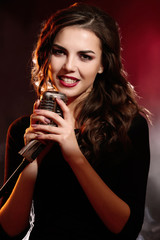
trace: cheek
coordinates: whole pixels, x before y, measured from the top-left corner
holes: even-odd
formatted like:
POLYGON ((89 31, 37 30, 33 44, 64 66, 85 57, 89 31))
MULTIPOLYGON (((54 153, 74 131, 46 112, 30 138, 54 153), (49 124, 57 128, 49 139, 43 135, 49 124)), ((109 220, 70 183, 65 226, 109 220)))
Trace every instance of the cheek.
POLYGON ((61 59, 59 58, 60 59, 56 58, 55 60, 54 56, 51 60, 51 64, 52 74, 56 73, 60 70, 63 65, 63 63, 61 59))
POLYGON ((95 78, 97 74, 97 70, 95 68, 91 67, 87 67, 86 69, 83 69, 83 74, 84 78, 90 81, 90 82, 94 82, 95 78))
POLYGON ((57 63, 56 65, 56 61, 55 63, 53 62, 52 61, 51 68, 52 74, 55 74, 58 70, 59 69, 57 63))
POLYGON ((87 78, 94 81, 96 77, 100 67, 100 63, 96 61, 97 62, 92 62, 89 64, 88 64, 81 66, 81 73, 83 74, 84 78, 87 78))

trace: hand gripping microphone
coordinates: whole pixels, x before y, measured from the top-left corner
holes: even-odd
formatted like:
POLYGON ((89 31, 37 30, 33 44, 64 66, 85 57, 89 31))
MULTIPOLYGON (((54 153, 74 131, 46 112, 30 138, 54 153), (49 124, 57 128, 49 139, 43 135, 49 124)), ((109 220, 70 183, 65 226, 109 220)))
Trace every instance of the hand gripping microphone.
MULTIPOLYGON (((41 98, 40 105, 40 107, 38 108, 48 110, 54 112, 55 112, 62 117, 63 117, 62 111, 56 101, 56 98, 59 98, 66 102, 66 96, 63 94, 59 92, 53 91, 48 91, 44 92, 41 98)), ((33 140, 31 141, 19 151, 20 156, 21 155, 30 162, 31 162, 36 159, 36 158, 39 154, 45 147, 46 146, 37 140, 33 140)), ((51 121, 50 125, 56 126, 56 124, 55 123, 51 121)))
MULTIPOLYGON (((36 159, 36 158, 45 147, 46 146, 39 141, 37 140, 31 140, 28 144, 23 147, 19 152, 20 155, 24 157, 21 163, 5 183, 0 190, 0 198, 6 193, 8 188, 9 188, 10 184, 23 170, 27 165, 36 159)), ((59 98, 62 99, 66 104, 67 98, 65 94, 55 91, 45 91, 41 96, 40 100, 40 104, 39 108, 42 109, 48 110, 56 113, 60 116, 63 117, 63 114, 61 109, 57 103, 55 98, 59 98)), ((56 126, 56 124, 55 123, 51 121, 50 125, 56 126)))

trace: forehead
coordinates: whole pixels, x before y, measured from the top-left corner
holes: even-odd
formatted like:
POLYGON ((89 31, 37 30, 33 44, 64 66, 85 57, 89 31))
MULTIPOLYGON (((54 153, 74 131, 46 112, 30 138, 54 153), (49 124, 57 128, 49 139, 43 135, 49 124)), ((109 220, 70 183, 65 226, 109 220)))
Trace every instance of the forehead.
POLYGON ((60 30, 57 34, 54 40, 54 43, 60 44, 64 47, 71 46, 69 47, 75 48, 73 47, 80 48, 85 48, 89 49, 93 48, 96 50, 102 49, 101 48, 101 44, 100 40, 95 34, 95 33, 90 30, 77 26, 69 26, 60 30))

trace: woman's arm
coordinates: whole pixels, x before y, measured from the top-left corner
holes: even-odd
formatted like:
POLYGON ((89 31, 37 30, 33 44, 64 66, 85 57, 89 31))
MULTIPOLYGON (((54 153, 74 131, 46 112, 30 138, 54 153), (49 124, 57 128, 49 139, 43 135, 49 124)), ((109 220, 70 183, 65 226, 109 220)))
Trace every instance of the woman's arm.
MULTIPOLYGON (((16 182, 12 184, 14 189, 11 191, 9 190, 3 201, 3 206, 0 210, 0 223, 5 232, 10 236, 15 236, 23 232, 29 225, 29 219, 31 206, 32 202, 35 183, 37 176, 38 171, 38 167, 40 164, 42 159, 46 152, 50 149, 51 145, 49 144, 41 153, 36 160, 29 164, 23 171, 20 175, 16 182)), ((15 121, 10 127, 8 131, 7 138, 6 156, 5 171, 5 179, 7 180, 10 175, 17 166, 22 160, 22 157, 17 152, 24 146, 24 142, 23 137, 26 127, 29 126, 29 117, 25 118, 22 118, 15 121), (16 133, 18 128, 18 134, 16 133)), ((31 127, 29 127, 26 132, 28 132, 27 137, 25 140, 26 143, 35 138, 35 133, 32 132, 31 127)), ((42 122, 45 123, 43 118, 42 122)))
POLYGON ((80 156, 77 156, 77 161, 75 161, 70 159, 69 164, 74 172, 83 189, 89 200, 91 204, 103 222, 107 227, 109 230, 116 234, 120 232, 122 232, 121 231, 125 225, 130 215, 130 209, 128 205, 115 194, 111 190, 102 180, 96 172, 90 165, 86 159, 82 156, 78 155, 80 156))
POLYGON ((28 165, 20 175, 12 192, 10 196, 6 202, 0 210, 0 223, 3 228, 5 231, 9 236, 13 236, 17 235, 22 232, 28 227, 29 223, 29 218, 33 195, 34 187, 37 175, 37 162, 35 159, 35 161, 28 165))
MULTIPOLYGON (((17 235, 25 230, 29 226, 29 222, 30 210, 31 206, 34 187, 37 175, 39 161, 35 160, 35 161, 27 166, 20 175, 18 179, 11 182, 10 187, 7 191, 2 200, 3 207, 1 207, 0 212, 0 225, 8 235, 12 236, 17 235)), ((27 127, 29 127, 30 121, 29 116, 23 117, 18 119, 13 123, 9 127, 7 135, 6 147, 5 166, 5 182, 13 172, 22 161, 22 157, 18 153, 20 149, 24 146, 24 141, 23 136, 27 127)), ((35 136, 30 136, 31 139, 35 136)), ((40 160, 40 157, 37 158, 40 160)), ((30 140, 28 137, 28 141, 30 140)))

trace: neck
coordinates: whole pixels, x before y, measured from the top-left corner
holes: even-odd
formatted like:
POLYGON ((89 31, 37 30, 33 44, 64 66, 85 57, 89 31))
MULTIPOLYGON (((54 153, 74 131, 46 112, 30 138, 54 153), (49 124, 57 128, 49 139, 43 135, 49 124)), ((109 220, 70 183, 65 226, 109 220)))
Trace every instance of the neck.
POLYGON ((75 111, 77 104, 79 101, 75 101, 77 100, 75 98, 74 100, 69 98, 67 102, 67 105, 70 111, 73 123, 74 123, 74 128, 77 128, 76 118, 75 113, 75 111))
POLYGON ((77 120, 77 117, 79 114, 81 110, 81 106, 80 104, 85 98, 85 96, 81 96, 83 95, 79 96, 78 97, 73 99, 74 98, 68 98, 67 105, 69 109, 72 116, 73 121, 74 119, 74 124, 75 128, 79 128, 78 124, 76 118, 77 120))
POLYGON ((67 104, 71 114, 74 120, 75 124, 75 129, 77 125, 76 119, 76 116, 80 113, 81 109, 81 108, 80 104, 78 107, 78 104, 82 102, 88 95, 90 91, 89 90, 80 95, 75 98, 69 98, 68 96, 68 99, 67 104), (76 113, 75 111, 76 109, 76 113))

